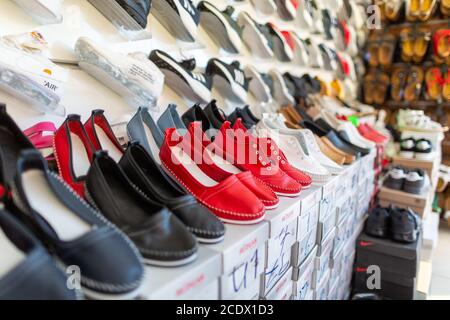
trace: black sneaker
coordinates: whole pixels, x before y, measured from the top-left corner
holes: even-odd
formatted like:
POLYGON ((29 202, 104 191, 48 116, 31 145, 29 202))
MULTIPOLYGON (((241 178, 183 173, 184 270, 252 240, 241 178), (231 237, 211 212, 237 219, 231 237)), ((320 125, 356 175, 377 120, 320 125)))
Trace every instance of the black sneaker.
POLYGON ((204 108, 204 112, 208 118, 211 124, 215 129, 219 130, 222 126, 225 121, 228 121, 228 118, 224 111, 217 106, 217 101, 213 100, 204 108))
POLYGON ((402 139, 400 142, 400 153, 399 155, 404 158, 413 159, 415 155, 416 140, 414 138, 410 137, 408 138, 402 139))
POLYGON ((256 126, 256 122, 255 122, 240 108, 236 108, 233 113, 232 112, 229 116, 229 121, 234 125, 238 119, 241 119, 242 123, 246 128, 250 130, 251 129, 255 126, 256 126))
POLYGON ((207 115, 201 107, 200 105, 196 104, 185 112, 182 116, 182 119, 186 127, 190 127, 188 126, 193 122, 201 122, 202 124, 202 129, 209 137, 213 137, 217 131, 218 130, 212 130, 216 128, 211 124, 211 123, 207 115))
POLYGON ((206 70, 207 75, 214 77, 213 81, 215 86, 222 92, 223 96, 227 97, 228 99, 243 103, 247 101, 249 83, 250 79, 248 79, 243 71, 240 67, 240 62, 235 61, 230 64, 228 64, 218 59, 213 58, 208 62, 206 70))
POLYGON ((200 23, 210 36, 213 41, 221 48, 228 52, 236 54, 240 52, 242 45, 241 37, 242 33, 242 29, 232 17, 234 10, 233 6, 228 6, 224 11, 220 11, 217 7, 206 1, 203 1, 198 4, 198 9, 200 12, 200 23))
POLYGON ((365 229, 365 234, 375 237, 382 238, 386 238, 389 236, 390 218, 390 209, 384 208, 378 206, 370 213, 366 222, 365 229))
POLYGON ((403 188, 405 180, 405 178, 408 172, 407 170, 401 167, 395 167, 391 169, 390 169, 384 181, 383 185, 388 188, 401 191, 403 188))
POLYGON ((152 4, 152 0, 113 0, 114 3, 108 3, 104 1, 98 0, 89 0, 90 3, 95 7, 108 19, 119 26, 121 26, 128 30, 135 30, 137 26, 130 22, 134 20, 141 28, 145 29, 147 26, 148 15, 149 15, 152 4), (123 12, 124 11, 134 19, 131 20, 124 15, 123 12))
POLYGON ((398 242, 410 243, 414 243, 417 239, 420 231, 420 217, 410 209, 405 209, 393 208, 391 211, 391 239, 398 242))
POLYGON ((431 141, 427 139, 418 139, 420 140, 416 140, 415 149, 415 158, 418 160, 424 160, 428 161, 432 160, 434 155, 433 151, 433 147, 431 141))
POLYGON ((416 170, 409 170, 405 177, 403 187, 403 191, 407 192, 408 193, 420 195, 424 193, 426 190, 428 186, 428 177, 425 172, 424 170, 418 169, 416 170))
POLYGON ((165 74, 165 83, 177 93, 186 98, 196 102, 200 101, 205 103, 211 100, 211 88, 212 84, 210 76, 203 74, 194 72, 196 65, 195 60, 191 59, 180 62, 178 62, 166 53, 160 50, 153 50, 150 54, 149 59, 165 74))
POLYGON ((197 38, 197 33, 200 16, 198 11, 192 3, 191 0, 153 0, 153 6, 152 13, 161 24, 176 38, 188 42, 194 42, 197 38))

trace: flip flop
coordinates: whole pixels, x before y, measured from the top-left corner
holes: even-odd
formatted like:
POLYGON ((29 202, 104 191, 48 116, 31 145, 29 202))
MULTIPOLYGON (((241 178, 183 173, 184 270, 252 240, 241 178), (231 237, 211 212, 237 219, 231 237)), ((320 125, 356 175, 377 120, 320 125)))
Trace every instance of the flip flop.
POLYGON ((414 35, 409 31, 411 30, 403 30, 401 33, 401 38, 402 50, 401 57, 403 61, 408 62, 412 61, 414 54, 414 49, 415 39, 414 35))
POLYGON ((429 32, 419 32, 416 37, 414 44, 413 57, 414 62, 418 63, 422 62, 422 61, 426 54, 428 50, 429 45, 431 38, 431 33, 429 32))
POLYGON ((420 15, 420 9, 422 0, 406 0, 406 17, 408 21, 417 21, 420 15))
POLYGON ((411 68, 407 78, 407 82, 405 87, 404 98, 407 102, 415 101, 419 100, 421 91, 422 91, 422 86, 424 79, 424 73, 421 67, 415 66, 411 67, 411 68))
POLYGON ((435 12, 437 8, 438 1, 436 0, 422 0, 421 3, 420 8, 420 12, 419 19, 422 21, 426 21, 430 19, 430 18, 435 12))
POLYGON ((404 67, 400 67, 402 68, 395 69, 391 77, 391 97, 393 100, 398 102, 403 100, 404 90, 405 85, 407 76, 407 69, 404 67))
POLYGON ((380 38, 378 34, 373 33, 369 38, 368 45, 369 65, 373 67, 377 67, 379 63, 379 52, 380 38))
POLYGON ((392 0, 388 1, 384 1, 384 7, 383 11, 385 16, 388 20, 393 22, 399 20, 402 10, 404 4, 404 0, 392 0))
POLYGON ((434 67, 427 70, 425 78, 428 98, 432 100, 441 100, 443 91, 443 88, 444 78, 442 77, 440 69, 436 67, 434 67))
POLYGON ((384 102, 386 101, 386 97, 388 90, 390 82, 390 77, 385 73, 380 73, 377 77, 376 84, 374 92, 375 96, 374 99, 375 103, 380 105, 385 103, 384 102))
POLYGON ((433 36, 433 46, 435 55, 436 55, 442 58, 446 58, 450 56, 450 29, 443 29, 436 31, 433 36))
POLYGON ((378 53, 379 53, 379 64, 384 67, 388 67, 392 65, 395 50, 396 44, 396 38, 395 36, 391 34, 387 34, 381 38, 380 45, 378 53))

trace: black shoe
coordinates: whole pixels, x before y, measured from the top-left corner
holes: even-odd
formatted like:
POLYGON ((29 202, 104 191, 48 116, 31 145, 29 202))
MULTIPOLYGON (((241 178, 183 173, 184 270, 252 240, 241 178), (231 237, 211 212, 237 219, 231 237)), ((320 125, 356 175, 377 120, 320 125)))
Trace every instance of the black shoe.
POLYGON ((179 95, 193 101, 205 102, 206 103, 211 100, 211 88, 212 84, 210 76, 203 74, 194 72, 196 65, 195 59, 191 59, 180 62, 178 62, 168 54, 160 50, 153 50, 150 54, 149 58, 164 74, 166 77, 164 82, 179 95))
POLYGON ((224 111, 217 106, 217 100, 213 100, 204 108, 204 112, 208 119, 209 119, 210 123, 215 129, 219 130, 222 126, 225 121, 228 121, 228 117, 226 115, 224 111))
POLYGON ((67 266, 77 266, 81 271, 81 284, 86 294, 90 297, 98 299, 116 299, 133 298, 138 295, 144 274, 142 259, 136 248, 126 236, 102 216, 100 212, 93 209, 83 200, 58 176, 48 170, 46 162, 38 151, 30 150, 22 153, 18 163, 18 172, 14 181, 13 194, 13 201, 21 212, 20 214, 28 225, 48 247, 50 251, 67 266))
POLYGON ((408 172, 407 169, 400 167, 396 166, 398 167, 391 168, 388 172, 384 181, 383 185, 388 188, 396 190, 402 191, 404 186, 405 178, 408 172))
POLYGON ((170 128, 174 128, 185 131, 182 133, 179 134, 181 135, 185 135, 183 134, 187 132, 187 129, 185 125, 181 119, 177 111, 177 106, 174 104, 170 104, 160 117, 157 122, 158 126, 163 133, 166 129, 170 128))
POLYGON ((198 10, 195 7, 190 0, 153 0, 153 8, 152 13, 161 24, 176 38, 188 42, 194 42, 197 38, 198 25, 200 18, 198 10))
POLYGON ((143 147, 138 144, 132 142, 129 146, 124 156, 119 163, 119 165, 134 184, 153 200, 169 208, 172 212, 197 238, 200 243, 217 243, 223 241, 225 230, 223 223, 207 209, 196 201, 194 197, 180 192, 168 183, 166 177, 159 173, 158 166, 148 154, 143 147))
POLYGON ((73 300, 77 299, 77 292, 68 288, 66 275, 55 263, 51 257, 29 230, 20 223, 7 212, 0 210, 0 250, 2 253, 2 269, 0 272, 0 300, 73 300))
POLYGON ((417 239, 419 235, 420 231, 420 217, 410 209, 401 209, 395 208, 391 210, 391 239, 398 242, 409 243, 414 243, 417 239))
POLYGON ((114 0, 120 7, 115 4, 108 4, 104 1, 94 0, 88 0, 94 6, 104 15, 114 23, 126 29, 134 30, 137 26, 134 24, 137 23, 141 28, 145 29, 147 26, 148 16, 150 12, 152 1, 150 0, 114 0), (129 16, 131 16, 135 22, 131 23, 129 18, 124 17, 123 10, 127 12, 129 16))
POLYGON ((418 169, 414 170, 409 170, 404 179, 403 190, 404 191, 408 193, 419 195, 423 194, 427 189, 429 184, 429 179, 424 170, 418 169))
POLYGON ((207 74, 213 77, 214 86, 218 88, 224 96, 231 100, 243 103, 247 102, 247 98, 250 79, 246 78, 245 73, 241 70, 239 62, 235 61, 229 64, 215 58, 208 61, 206 70, 207 74))
POLYGON ((266 27, 267 27, 270 33, 273 46, 273 51, 278 61, 284 62, 288 62, 292 61, 294 57, 294 53, 292 49, 287 42, 280 30, 274 25, 270 23, 266 23, 266 27))
POLYGON ((385 208, 380 207, 376 207, 375 209, 371 211, 366 222, 365 229, 365 234, 375 237, 382 238, 386 238, 389 236, 390 218, 390 210, 385 208))
POLYGON ((127 12, 131 17, 133 17, 136 21, 140 25, 145 29, 147 25, 148 16, 150 12, 152 0, 137 0, 133 1, 127 0, 116 0, 116 2, 120 4, 127 12))
POLYGON ((241 119, 243 125, 249 130, 256 126, 257 123, 247 114, 247 112, 240 108, 236 108, 234 112, 230 114, 228 118, 230 122, 234 125, 237 120, 241 119))
POLYGON ((208 136, 209 137, 213 137, 217 132, 217 130, 215 130, 206 114, 200 105, 196 104, 185 112, 182 116, 182 119, 186 127, 190 127, 188 126, 193 122, 201 122, 202 124, 202 129, 208 136))
POLYGON ((197 243, 195 239, 178 218, 173 215, 168 209, 153 201, 134 185, 115 161, 108 156, 106 152, 97 152, 88 174, 86 185, 86 196, 93 205, 101 210, 105 217, 118 226, 136 244, 146 263, 152 265, 173 267, 187 264, 195 260, 197 256, 197 243))

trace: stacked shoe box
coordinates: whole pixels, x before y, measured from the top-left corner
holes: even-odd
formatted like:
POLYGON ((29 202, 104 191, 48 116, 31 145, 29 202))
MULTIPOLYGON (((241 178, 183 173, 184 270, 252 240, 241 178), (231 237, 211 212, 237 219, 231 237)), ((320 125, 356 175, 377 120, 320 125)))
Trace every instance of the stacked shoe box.
POLYGON ((222 243, 207 246, 220 255, 221 259, 219 286, 219 296, 221 300, 244 300, 259 299, 260 287, 260 277, 264 273, 266 257, 266 251, 267 241, 269 237, 269 225, 266 221, 256 225, 247 226, 237 225, 227 225, 227 235, 222 243))
POLYGON ((330 281, 332 277, 331 260, 336 232, 336 228, 333 228, 332 230, 320 244, 318 244, 317 255, 315 258, 315 269, 313 274, 313 278, 314 300, 327 300, 327 296, 328 294, 330 281))
MULTIPOLYGON (((266 216, 265 220, 269 226, 269 239, 266 245, 265 264, 264 272, 261 277, 260 296, 264 298, 274 294, 271 290, 282 290, 276 286, 286 276, 292 279, 292 264, 291 260, 292 256, 292 248, 297 240, 297 228, 300 212, 300 203, 298 198, 286 198, 281 201, 279 207, 269 212, 266 216)), ((292 280, 289 285, 292 294, 292 280)))
POLYGON ((143 292, 141 294, 141 299, 152 300, 219 300, 219 280, 221 268, 221 257, 218 253, 203 246, 200 246, 197 260, 191 264, 180 268, 147 267, 146 272, 148 276, 143 292))
POLYGON ((355 269, 355 279, 354 283, 356 292, 375 292, 380 296, 387 299, 404 300, 410 300, 414 299, 416 283, 416 277, 420 260, 420 249, 421 237, 414 243, 408 244, 396 242, 386 239, 373 238, 363 233, 357 238, 357 249, 355 269))
POLYGON ((298 219, 298 225, 297 240, 292 251, 293 278, 294 282, 293 287, 293 298, 299 300, 313 300, 313 274, 315 267, 315 259, 317 255, 317 247, 316 243, 318 222, 320 206, 320 202, 322 197, 322 188, 316 187, 312 187, 300 196, 300 215, 298 219))

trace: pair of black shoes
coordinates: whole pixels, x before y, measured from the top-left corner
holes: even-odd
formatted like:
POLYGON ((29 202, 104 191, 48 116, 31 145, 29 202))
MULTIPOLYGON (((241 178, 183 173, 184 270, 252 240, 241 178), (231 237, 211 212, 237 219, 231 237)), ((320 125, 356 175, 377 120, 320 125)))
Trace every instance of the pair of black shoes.
POLYGON ((365 233, 370 236, 381 238, 389 238, 394 241, 405 243, 414 243, 419 237, 421 220, 419 216, 410 209, 402 209, 394 207, 385 208, 377 206, 370 214, 366 222, 365 229, 365 233))

